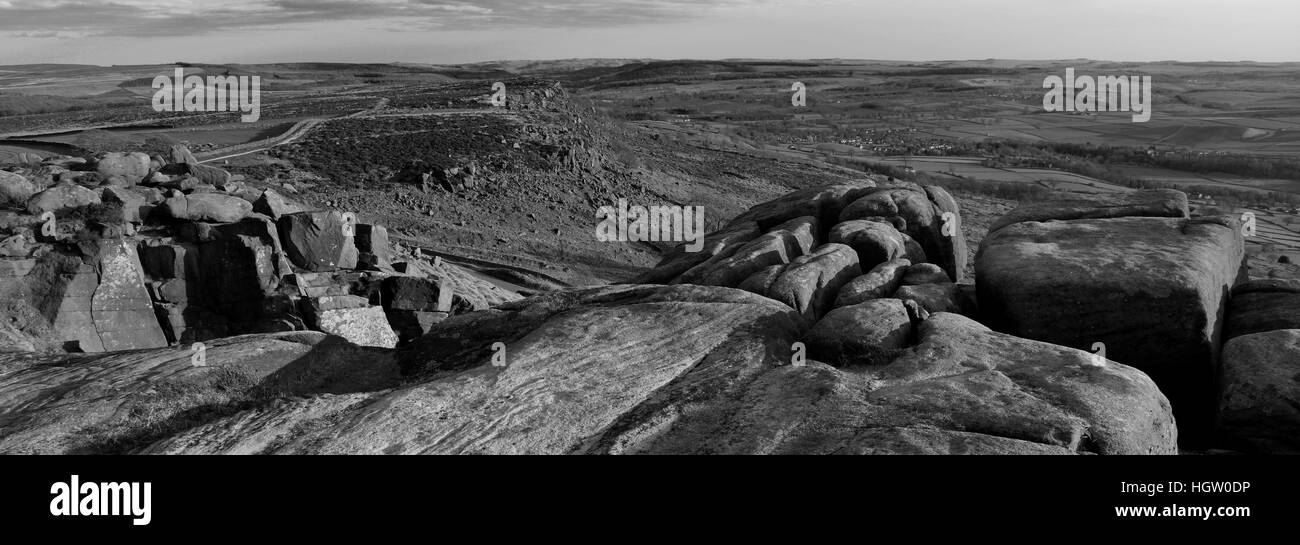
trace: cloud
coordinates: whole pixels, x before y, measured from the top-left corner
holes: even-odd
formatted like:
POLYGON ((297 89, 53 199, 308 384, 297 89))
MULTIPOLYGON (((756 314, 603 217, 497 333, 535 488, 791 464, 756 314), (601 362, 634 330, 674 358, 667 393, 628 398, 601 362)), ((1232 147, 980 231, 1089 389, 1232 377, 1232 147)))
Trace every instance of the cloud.
POLYGON ((459 29, 468 30, 526 28, 581 28, 623 26, 687 20, 729 8, 750 6, 772 0, 598 0, 561 0, 533 2, 519 0, 233 0, 216 5, 208 0, 119 0, 99 3, 85 0, 0 0, 0 32, 14 37, 55 33, 136 37, 190 35, 204 35, 227 30, 290 28, 325 22, 379 22, 395 30, 459 29))

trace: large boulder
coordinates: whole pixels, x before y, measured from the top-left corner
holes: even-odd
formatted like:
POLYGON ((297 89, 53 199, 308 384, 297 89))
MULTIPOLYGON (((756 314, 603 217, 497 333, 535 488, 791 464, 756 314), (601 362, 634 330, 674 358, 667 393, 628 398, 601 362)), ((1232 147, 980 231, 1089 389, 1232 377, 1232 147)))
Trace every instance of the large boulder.
POLYGON ((37 185, 20 175, 6 171, 0 170, 0 206, 13 204, 20 205, 25 205, 30 198, 40 190, 37 185))
POLYGON ((992 223, 988 231, 995 231, 1008 225, 1024 222, 1038 222, 1058 220, 1093 219, 1128 217, 1158 217, 1185 218, 1189 217, 1187 194, 1180 191, 1164 189, 1156 189, 1119 193, 1092 194, 1086 197, 1072 195, 1060 196, 1043 201, 1035 201, 1023 204, 992 223))
POLYGON ((861 275, 857 254, 847 245, 831 243, 818 248, 810 254, 798 257, 783 269, 767 290, 768 297, 785 303, 811 321, 815 321, 831 309, 839 291, 847 282, 861 275))
POLYGON ((355 233, 346 233, 345 228, 345 220, 342 214, 334 211, 302 212, 284 215, 278 221, 279 232, 287 255, 294 265, 312 272, 330 271, 355 268, 357 264, 358 252, 353 241, 355 233))
POLYGON ((809 358, 836 366, 885 364, 897 357, 913 342, 913 324, 902 301, 895 299, 874 299, 859 304, 836 308, 815 324, 804 338, 809 358))
POLYGON ((150 453, 521 453, 798 454, 802 453, 1169 454, 1176 452, 1176 429, 1166 400, 1146 375, 1120 364, 1093 365, 1090 353, 998 334, 960 316, 938 314, 920 326, 920 344, 887 365, 841 371, 818 362, 792 359, 794 341, 801 336, 804 320, 786 306, 740 290, 686 285, 668 286, 616 286, 544 294, 487 311, 448 318, 403 352, 404 384, 391 390, 263 403, 164 438, 144 451, 150 453))
POLYGON ((1148 372, 1173 403, 1184 435, 1195 442, 1205 438, 1215 413, 1216 381, 1226 295, 1235 282, 1244 257, 1244 245, 1238 222, 1229 218, 1185 219, 1153 217, 1123 218, 1014 223, 989 234, 982 243, 976 263, 978 302, 982 316, 997 330, 1032 339, 1088 350, 1097 342, 1105 343, 1107 357, 1148 372))
POLYGON ((772 265, 790 263, 794 258, 807 254, 816 246, 819 221, 814 217, 808 216, 789 220, 770 231, 746 243, 722 259, 705 261, 681 274, 673 283, 713 286, 734 287, 755 273, 772 265))
POLYGON ((895 292, 906 272, 911 265, 910 261, 906 259, 895 259, 878 265, 865 274, 852 280, 841 288, 834 304, 835 308, 858 304, 869 300, 889 297, 895 292))
POLYGON ((182 220, 228 223, 237 222, 250 214, 253 210, 253 205, 247 201, 238 197, 220 193, 193 193, 188 195, 172 197, 165 200, 162 206, 170 217, 182 220))
POLYGON ((1223 387, 1220 402, 1220 430, 1241 450, 1270 454, 1300 454, 1300 348, 1300 329, 1284 329, 1266 332, 1246 334, 1229 340, 1223 349, 1223 387))
POLYGON ((150 158, 148 154, 141 152, 124 153, 115 152, 106 154, 98 159, 95 170, 105 178, 120 177, 128 186, 137 184, 150 174, 150 158))
POLYGON ((254 201, 252 211, 263 214, 276 220, 285 215, 308 211, 309 207, 287 197, 274 189, 267 189, 254 201))
POLYGON ((285 395, 340 394, 389 388, 398 383, 398 367, 391 351, 359 347, 316 331, 226 338, 200 345, 89 355, 68 355, 57 357, 0 353, 0 400, 0 454, 76 454, 127 453, 202 422, 232 413, 254 402, 270 403, 285 395))
POLYGON ((121 206, 123 222, 140 223, 143 217, 151 207, 147 207, 147 197, 130 189, 113 186, 107 186, 101 189, 101 201, 107 203, 115 203, 121 206))
POLYGON ((399 339, 389 323, 382 307, 363 306, 365 307, 337 308, 317 311, 315 317, 317 329, 323 332, 341 337, 360 346, 395 348, 399 339))
POLYGON ((101 196, 96 192, 71 182, 63 182, 36 194, 29 198, 26 204, 28 212, 34 215, 39 215, 49 211, 54 212, 65 209, 78 208, 101 203, 101 196))
POLYGON ((837 224, 830 230, 828 242, 848 245, 857 253, 863 270, 868 270, 882 263, 907 256, 907 246, 903 234, 887 223, 863 220, 854 220, 837 224))
POLYGON ((702 368, 740 376, 774 368, 773 354, 787 351, 801 330, 802 319, 784 304, 738 290, 680 284, 676 286, 617 286, 545 294, 490 310, 448 318, 412 344, 402 357, 409 385, 388 392, 297 401, 242 413, 155 444, 149 452, 192 453, 262 452, 373 453, 519 453, 556 454, 582 452, 611 424, 640 405, 659 403, 659 392, 688 373, 702 368))

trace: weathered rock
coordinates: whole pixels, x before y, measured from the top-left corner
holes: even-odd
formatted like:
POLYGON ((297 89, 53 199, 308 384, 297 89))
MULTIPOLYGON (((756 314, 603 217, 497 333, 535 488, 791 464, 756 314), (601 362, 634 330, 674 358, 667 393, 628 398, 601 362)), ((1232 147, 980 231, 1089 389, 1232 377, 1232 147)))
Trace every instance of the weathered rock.
POLYGON ((142 214, 146 216, 151 207, 147 207, 146 197, 131 190, 119 187, 108 186, 101 189, 101 201, 107 203, 116 203, 121 205, 122 215, 122 222, 141 223, 142 214))
POLYGON ((170 217, 183 220, 229 223, 237 222, 250 214, 253 210, 253 206, 246 201, 237 197, 219 193, 195 193, 180 197, 172 197, 163 202, 162 207, 170 217))
POLYGON ((279 192, 273 189, 266 189, 261 195, 253 204, 252 210, 270 217, 277 220, 284 215, 308 211, 308 207, 294 200, 288 198, 284 196, 279 192))
POLYGON ((627 412, 646 403, 659 403, 658 392, 692 370, 713 369, 727 376, 775 368, 770 355, 790 347, 802 322, 790 308, 768 299, 733 289, 681 285, 677 286, 618 286, 545 294, 487 311, 449 318, 411 345, 403 359, 411 385, 373 395, 304 400, 242 413, 156 443, 149 452, 482 453, 567 453, 587 451, 591 440, 627 412))
POLYGON ((986 236, 975 264, 980 314, 995 329, 1027 338, 1088 350, 1095 342, 1104 342, 1110 359, 1132 365, 1148 373, 1173 402, 1184 435, 1196 442, 1209 430, 1214 412, 1215 380, 1226 296, 1236 279, 1244 254, 1239 222, 1231 219, 1118 218, 1063 221, 1013 223, 986 236))
POLYGON ((395 348, 398 342, 398 337, 389 324, 382 308, 378 307, 365 307, 363 308, 340 308, 317 311, 315 318, 317 327, 320 331, 341 337, 357 345, 387 348, 395 348))
POLYGON ((1246 334, 1229 340, 1225 345, 1223 355, 1223 387, 1220 405, 1220 430, 1246 450, 1266 454, 1300 454, 1300 378, 1300 329, 1284 329, 1274 331, 1246 334))
POLYGON ((967 257, 964 238, 960 226, 960 214, 955 202, 941 187, 888 186, 880 188, 846 206, 838 218, 843 222, 872 218, 885 218, 917 242, 924 252, 928 261, 940 265, 951 278, 960 281, 963 277, 967 257), (949 213, 951 222, 944 221, 949 213))
POLYGON ((913 338, 912 322, 902 301, 895 299, 875 299, 859 304, 837 308, 829 313, 814 325, 804 338, 809 358, 836 366, 857 365, 878 365, 885 364, 900 355, 913 338))
POLYGON ((928 263, 920 263, 909 266, 901 281, 902 285, 944 284, 953 283, 948 276, 939 266, 928 263))
POLYGON ((839 291, 847 282, 861 275, 856 253, 847 245, 831 243, 819 247, 811 253, 794 259, 780 274, 767 291, 766 296, 791 306, 807 319, 815 321, 831 309, 839 291))
POLYGON ((99 174, 107 178, 116 176, 122 178, 123 182, 128 186, 137 184, 150 174, 150 159, 148 155, 142 152, 124 153, 113 152, 105 155, 98 159, 96 170, 99 174))
POLYGON ((727 257, 702 263, 680 275, 673 283, 712 286, 734 287, 758 271, 771 265, 784 264, 811 251, 816 245, 818 226, 816 218, 810 216, 797 218, 784 223, 738 248, 727 257))
POLYGON ((5 306, 2 314, 9 320, 20 320, 19 329, 40 335, 44 344, 67 351, 101 352, 107 350, 125 350, 166 346, 166 340, 154 315, 153 306, 142 275, 138 256, 133 245, 120 239, 88 240, 79 243, 79 254, 58 247, 25 259, 0 259, 0 300, 5 306))
POLYGON ((234 177, 229 172, 219 168, 196 163, 188 164, 188 170, 189 174, 204 184, 210 185, 218 189, 222 189, 229 183, 235 181, 234 177))
POLYGON ((1023 204, 995 221, 990 228, 990 233, 1011 224, 1023 222, 1041 222, 1055 220, 1096 219, 1126 217, 1160 217, 1183 218, 1189 217, 1187 194, 1180 191, 1164 189, 1155 189, 1120 193, 1099 193, 1081 197, 1073 194, 1044 201, 1036 201, 1023 204))
POLYGON ((736 288, 753 293, 766 296, 771 287, 781 275, 788 265, 786 264, 779 264, 766 267, 755 273, 745 280, 740 283, 736 288))
POLYGON ((832 243, 840 243, 852 247, 859 257, 861 268, 868 270, 884 262, 905 257, 907 253, 907 247, 903 235, 887 223, 863 220, 855 220, 837 224, 831 230, 828 240, 832 243))
POLYGON ((189 149, 183 145, 178 144, 172 146, 170 156, 171 154, 171 163, 176 164, 180 164, 191 165, 198 164, 198 162, 189 149))
POLYGON ((6 171, 0 170, 0 206, 11 204, 25 205, 30 198, 40 190, 35 184, 24 177, 20 175, 6 171))
POLYGON ((1300 329, 1300 280, 1273 280, 1246 281, 1232 289, 1224 335, 1225 341, 1239 336, 1284 329, 1300 329))
POLYGON ((917 451, 913 448, 894 451, 893 430, 923 428, 945 435, 964 434, 965 443, 979 442, 982 453, 1064 452, 1110 454, 1177 454, 1177 432, 1168 402, 1145 374, 1114 362, 1100 368, 1091 366, 1089 353, 995 333, 959 315, 937 314, 920 326, 920 344, 886 366, 842 371, 811 361, 806 365, 727 374, 715 367, 702 367, 661 390, 655 403, 644 403, 592 439, 590 452, 612 453, 815 454, 843 452, 884 453, 917 451))
POLYGON ((301 212, 282 216, 277 223, 285 251, 294 265, 313 272, 330 271, 341 269, 352 269, 356 267, 358 254, 352 236, 345 234, 345 222, 342 214, 332 211, 327 212, 301 212))
POLYGON ((958 299, 958 286, 949 282, 944 284, 904 285, 896 290, 893 297, 905 301, 914 301, 922 308, 931 314, 941 312, 960 313, 962 308, 958 299))
POLYGON ((484 312, 449 318, 416 342, 404 354, 405 384, 370 395, 319 396, 259 406, 173 435, 148 447, 148 453, 687 453, 723 454, 873 452, 1175 454, 1176 432, 1167 402, 1146 375, 1117 363, 1095 368, 1088 353, 994 333, 957 315, 938 314, 920 326, 921 344, 886 366, 840 371, 815 361, 792 367, 786 357, 804 322, 786 306, 739 290, 680 285, 676 286, 617 286, 546 294, 484 312), (952 438, 946 448, 935 444, 942 438, 952 438))
POLYGON ((441 289, 439 279, 404 276, 393 276, 384 279, 382 286, 383 302, 384 308, 390 310, 455 313, 461 313, 473 310, 472 305, 462 297, 458 297, 454 289, 441 289))
POLYGON ((723 229, 707 234, 704 238, 704 244, 699 252, 689 252, 686 243, 679 245, 665 255, 655 267, 626 282, 628 284, 656 284, 669 283, 692 268, 728 257, 739 248, 763 233, 756 222, 745 222, 733 223, 723 229))
MULTIPOLYGON (((819 225, 828 228, 836 223, 844 207, 855 200, 875 190, 876 184, 869 179, 847 183, 805 189, 786 194, 776 199, 756 205, 727 224, 731 226, 754 222, 764 231, 772 229, 776 226, 798 218, 810 216, 816 218, 819 225)), ((826 233, 818 232, 819 237, 826 233)))
POLYGON ((195 345, 95 355, 68 355, 57 361, 26 355, 0 354, 0 367, 15 369, 0 376, 0 453, 12 454, 125 453, 206 419, 213 419, 255 399, 269 403, 281 395, 341 394, 395 387, 399 371, 390 350, 359 347, 315 331, 283 334, 236 337, 210 341, 201 350, 195 345))
POLYGON ((907 270, 912 265, 908 259, 895 259, 876 266, 866 274, 852 280, 841 288, 833 307, 841 307, 858 304, 870 300, 891 297, 900 284, 907 270))
POLYGON ((98 193, 94 191, 70 182, 63 182, 50 188, 33 195, 26 203, 28 212, 34 215, 39 215, 48 211, 57 211, 65 209, 76 208, 100 203, 101 199, 98 193))

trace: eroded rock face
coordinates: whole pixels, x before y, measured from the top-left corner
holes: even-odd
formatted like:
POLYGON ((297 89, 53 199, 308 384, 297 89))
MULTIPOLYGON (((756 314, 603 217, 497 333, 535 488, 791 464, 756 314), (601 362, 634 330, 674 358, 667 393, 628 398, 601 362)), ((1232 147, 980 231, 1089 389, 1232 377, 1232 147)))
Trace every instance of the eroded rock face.
POLYGON ((1240 336, 1283 329, 1300 329, 1300 281, 1275 279, 1243 282, 1233 288, 1228 311, 1227 328, 1224 335, 1225 340, 1240 336))
POLYGON ((56 212, 63 209, 76 208, 94 204, 99 204, 101 200, 100 195, 96 192, 71 182, 64 182, 35 194, 27 200, 27 211, 34 215, 39 215, 45 212, 56 212))
POLYGON ((1094 194, 1085 198, 1075 197, 1061 197, 1039 202, 1033 202, 1021 205, 991 224, 990 232, 1012 224, 1033 221, 1092 219, 1127 217, 1158 217, 1189 218, 1188 201, 1185 193, 1175 190, 1158 189, 1119 193, 1094 194))
POLYGON ((845 244, 853 248, 859 257, 861 267, 866 271, 886 261, 907 257, 907 249, 904 236, 888 224, 879 222, 862 220, 854 220, 837 224, 830 231, 829 242, 845 244))
POLYGON ((772 265, 789 263, 795 258, 809 253, 816 245, 819 227, 816 218, 809 216, 792 219, 779 225, 772 230, 739 247, 727 257, 713 261, 707 261, 683 273, 674 283, 729 287, 734 287, 755 273, 772 265))
POLYGON ((1097 341, 1105 344, 1108 358, 1137 367, 1151 375, 1174 403, 1182 431, 1190 438, 1204 438, 1214 417, 1217 368, 1226 295, 1235 282, 1244 256, 1243 241, 1237 222, 1230 219, 1188 219, 1156 217, 1128 217, 1124 218, 1015 223, 993 232, 985 238, 975 264, 980 312, 995 329, 1027 338, 1088 350, 1097 341))
POLYGON ((789 305, 810 321, 815 321, 831 309, 839 291, 850 280, 861 275, 857 254, 847 245, 832 243, 820 247, 810 254, 797 258, 785 267, 767 290, 766 296, 789 305))
POLYGON ((656 397, 656 392, 696 366, 748 367, 740 362, 755 362, 758 368, 773 366, 770 355, 783 346, 787 352, 803 323, 793 310, 771 300, 738 290, 682 285, 665 287, 622 286, 543 295, 492 310, 448 318, 415 343, 403 360, 409 374, 429 378, 411 386, 374 396, 370 403, 354 407, 359 398, 301 401, 256 416, 251 411, 154 445, 153 452, 197 452, 560 453, 584 451, 587 440, 627 411, 656 397), (338 424, 295 440, 288 428, 295 422, 334 420, 338 424))
POLYGON ((802 341, 807 345, 809 358, 836 366, 885 364, 897 357, 914 339, 913 325, 903 301, 896 299, 874 299, 858 304, 836 308, 815 324, 802 341))
MULTIPOLYGON (((963 281, 967 254, 965 240, 961 230, 960 212, 954 199, 942 188, 930 186, 922 187, 910 184, 881 187, 854 201, 843 209, 838 218, 841 223, 857 220, 886 221, 918 243, 924 253, 927 260, 938 265, 956 282, 963 281)), ((908 254, 910 258, 920 257, 913 254, 908 254)))
POLYGON ((24 177, 20 175, 6 171, 0 170, 0 205, 14 204, 25 205, 29 198, 40 190, 35 184, 24 177))
POLYGON ((688 285, 620 286, 552 293, 443 321, 403 354, 406 385, 385 392, 301 399, 259 407, 206 423, 153 444, 147 452, 160 453, 996 453, 1175 453, 1176 432, 1167 402, 1146 375, 1118 363, 1096 368, 1089 353, 995 333, 963 317, 941 313, 920 325, 920 344, 884 365, 847 371, 812 361, 792 366, 792 343, 802 336, 808 324, 790 307, 740 290, 688 285))
POLYGON ((162 205, 170 217, 183 220, 228 223, 237 222, 250 214, 253 210, 253 205, 247 201, 238 197, 219 193, 193 193, 188 195, 173 197, 166 200, 162 205))
POLYGON ((861 303, 869 300, 890 297, 897 289, 912 263, 906 259, 897 259, 878 265, 862 276, 852 280, 841 289, 834 304, 836 308, 861 303))
POLYGON ((279 220, 277 224, 283 245, 290 260, 297 266, 312 272, 333 271, 341 268, 350 269, 356 266, 358 253, 353 240, 356 232, 346 232, 344 216, 340 212, 330 211, 328 212, 303 212, 284 215, 279 220))
POLYGON ((1245 451, 1270 454, 1300 454, 1300 379, 1300 329, 1282 329, 1239 336, 1228 341, 1223 351, 1223 388, 1220 403, 1220 430, 1245 451))
POLYGON ((398 377, 396 362, 389 351, 360 348, 316 331, 234 337, 209 342, 200 350, 190 345, 149 350, 91 355, 38 356, 30 354, 0 354, 0 425, 0 454, 47 454, 121 452, 140 447, 185 427, 188 412, 230 414, 254 399, 271 403, 279 395, 331 394, 376 390, 396 385, 398 377))

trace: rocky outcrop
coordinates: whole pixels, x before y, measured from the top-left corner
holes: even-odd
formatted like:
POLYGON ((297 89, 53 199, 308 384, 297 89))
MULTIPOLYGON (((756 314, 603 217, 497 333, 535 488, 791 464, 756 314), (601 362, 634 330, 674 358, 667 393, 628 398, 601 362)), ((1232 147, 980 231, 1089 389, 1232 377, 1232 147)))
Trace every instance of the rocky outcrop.
POLYGON ((881 187, 850 203, 839 215, 838 221, 871 220, 890 224, 916 241, 923 250, 927 260, 938 265, 955 281, 962 282, 967 258, 966 243, 961 229, 960 212, 954 199, 942 188, 932 186, 922 187, 910 183, 881 187))
POLYGON ((40 339, 43 346, 77 352, 97 352, 166 346, 167 342, 153 314, 153 307, 142 276, 140 262, 134 245, 122 239, 98 240, 80 245, 80 253, 67 249, 39 248, 33 257, 4 260, 0 268, 0 296, 6 300, 5 314, 20 330, 40 339))
MULTIPOLYGON (((731 221, 727 226, 706 236, 703 252, 686 252, 684 244, 669 252, 659 265, 627 283, 665 283, 734 287, 784 302, 814 321, 831 309, 892 295, 902 280, 903 270, 897 267, 898 260, 920 266, 930 252, 942 258, 942 264, 928 265, 926 271, 940 271, 923 278, 918 271, 913 279, 931 281, 956 275, 957 270, 965 267, 965 243, 960 227, 960 213, 955 202, 943 189, 904 184, 878 186, 874 180, 803 189, 755 206, 731 221), (927 250, 914 237, 924 240, 927 250), (855 259, 844 259, 851 253, 855 259)), ((966 305, 932 304, 933 311, 966 310, 966 305)), ((925 297, 924 301, 937 301, 936 297, 925 297)))
POLYGON ((678 285, 608 287, 549 294, 446 320, 414 344, 402 358, 407 384, 388 392, 302 399, 250 409, 163 439, 146 450, 153 453, 708 453, 720 454, 905 453, 909 452, 1163 454, 1175 453, 1176 431, 1167 401, 1143 373, 1117 363, 1094 367, 1088 353, 995 333, 958 315, 940 314, 920 325, 920 344, 883 366, 841 371, 813 360, 792 364, 791 347, 807 327, 793 308, 735 289, 678 285))
MULTIPOLYGON (((1123 217, 1100 219, 1079 219, 1013 223, 990 233, 982 243, 975 265, 980 312, 994 329, 1023 337, 1083 349, 1104 342, 1107 357, 1148 372, 1172 401, 1183 433, 1195 442, 1207 437, 1215 410, 1218 363, 1227 294, 1236 281, 1244 257, 1243 240, 1236 221, 1229 218, 1185 219, 1173 217, 1123 217)), ((1077 205, 1068 209, 1071 215, 1079 214, 1077 205)))

